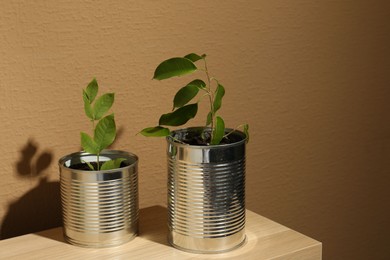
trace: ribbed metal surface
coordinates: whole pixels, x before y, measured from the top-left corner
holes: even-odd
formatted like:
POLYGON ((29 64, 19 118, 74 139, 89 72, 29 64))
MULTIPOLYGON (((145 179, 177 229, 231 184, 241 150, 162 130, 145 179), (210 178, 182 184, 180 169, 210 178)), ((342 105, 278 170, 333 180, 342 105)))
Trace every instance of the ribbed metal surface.
MULTIPOLYGON (((202 253, 212 253, 228 251, 241 245, 245 239, 244 227, 245 223, 245 136, 240 131, 234 134, 242 137, 239 142, 227 145, 209 146, 197 146, 180 144, 168 138, 168 210, 169 242, 174 246, 183 250, 202 253)), ((191 128, 179 131, 191 131, 191 128)), ((179 137, 184 133, 175 134, 179 137)))
POLYGON ((134 155, 119 151, 111 151, 107 150, 102 153, 101 158, 102 161, 110 159, 121 158, 126 158, 128 165, 118 169, 103 171, 89 171, 77 170, 69 168, 70 165, 78 164, 82 161, 96 161, 95 156, 85 153, 76 153, 60 159, 60 179, 64 232, 65 238, 69 243, 86 247, 106 247, 122 244, 132 239, 138 233, 138 177, 137 168, 138 158, 134 155))

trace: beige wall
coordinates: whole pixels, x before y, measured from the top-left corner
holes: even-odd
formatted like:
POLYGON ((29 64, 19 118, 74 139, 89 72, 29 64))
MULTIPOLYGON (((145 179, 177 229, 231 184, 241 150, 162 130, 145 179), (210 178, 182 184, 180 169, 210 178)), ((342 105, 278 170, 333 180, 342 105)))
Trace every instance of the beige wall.
MULTIPOLYGON (((248 147, 247 184, 247 208, 324 242, 324 259, 378 259, 390 254, 388 244, 384 242, 389 232, 389 220, 390 126, 389 122, 390 80, 390 7, 383 1, 109 1, 60 1, 2 1, 0 5, 0 153, 0 222, 3 238, 60 224, 57 159, 63 155, 79 150, 79 131, 88 131, 89 125, 83 113, 81 90, 95 76, 103 90, 117 92, 114 110, 121 133, 114 148, 132 151, 140 156, 140 206, 164 205, 166 180, 164 139, 148 139, 135 135, 141 128, 155 124, 160 113, 169 111, 173 95, 179 87, 177 81, 157 82, 151 80, 155 66, 164 59, 193 52, 208 53, 210 70, 227 88, 222 114, 230 127, 247 121, 251 128, 251 140, 248 147)), ((198 119, 192 125, 200 124, 203 120, 198 119)))

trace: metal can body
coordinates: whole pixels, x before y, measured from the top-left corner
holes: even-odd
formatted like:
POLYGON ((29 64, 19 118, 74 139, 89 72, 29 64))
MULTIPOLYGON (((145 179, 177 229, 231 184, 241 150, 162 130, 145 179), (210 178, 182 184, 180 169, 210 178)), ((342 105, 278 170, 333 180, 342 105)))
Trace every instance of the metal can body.
MULTIPOLYGON (((175 247, 182 250, 199 253, 216 253, 228 251, 237 248, 245 242, 245 154, 246 137, 242 132, 237 131, 233 133, 240 141, 224 145, 201 146, 181 144, 168 137, 168 210, 169 242, 175 247)), ((173 136, 179 137, 189 131, 199 131, 198 127, 174 131, 173 136)))
POLYGON ((65 240, 72 244, 84 247, 107 247, 119 245, 129 241, 137 235, 138 231, 138 160, 137 156, 126 152, 110 150, 104 150, 99 157, 101 162, 117 158, 125 158, 126 167, 111 170, 95 171, 73 169, 75 165, 79 165, 85 162, 96 162, 96 155, 80 152, 71 154, 59 159, 61 196, 63 219, 63 227, 65 240))

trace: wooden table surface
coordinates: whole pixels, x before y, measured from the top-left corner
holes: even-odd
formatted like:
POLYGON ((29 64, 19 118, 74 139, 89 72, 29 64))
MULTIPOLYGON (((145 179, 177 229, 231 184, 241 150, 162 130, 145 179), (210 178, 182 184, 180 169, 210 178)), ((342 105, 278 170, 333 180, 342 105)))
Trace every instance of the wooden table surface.
POLYGON ((0 241, 0 259, 82 259, 141 259, 145 260, 154 259, 270 259, 322 259, 322 244, 315 240, 252 212, 247 209, 246 226, 247 241, 242 247, 230 252, 219 254, 194 254, 181 251, 169 246, 167 242, 167 209, 161 206, 154 206, 140 210, 140 235, 133 240, 123 245, 117 247, 96 249, 82 248, 65 243, 62 234, 62 228, 56 228, 32 234, 25 235, 0 241))

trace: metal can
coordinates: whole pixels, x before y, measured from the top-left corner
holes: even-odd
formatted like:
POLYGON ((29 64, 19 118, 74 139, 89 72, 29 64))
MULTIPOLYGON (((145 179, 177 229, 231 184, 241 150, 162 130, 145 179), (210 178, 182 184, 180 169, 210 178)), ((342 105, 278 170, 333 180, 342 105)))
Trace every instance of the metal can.
POLYGON ((170 244, 179 249, 186 251, 198 253, 218 253, 232 250, 242 245, 245 241, 245 156, 246 136, 243 132, 226 129, 227 132, 233 131, 231 135, 235 141, 229 144, 211 145, 206 146, 184 144, 177 141, 183 138, 190 133, 202 131, 202 128, 189 128, 175 131, 167 138, 168 147, 167 151, 168 157, 168 222, 169 232, 168 239, 170 244))
POLYGON ((65 240, 71 244, 86 247, 107 247, 119 245, 129 241, 137 235, 138 231, 138 216, 139 212, 138 199, 138 158, 136 155, 121 151, 111 150, 103 150, 99 157, 101 162, 118 158, 125 158, 121 168, 106 170, 95 171, 79 169, 79 165, 85 164, 85 162, 96 162, 96 155, 83 152, 78 152, 65 156, 59 160, 61 196, 63 221, 63 228, 65 240))

